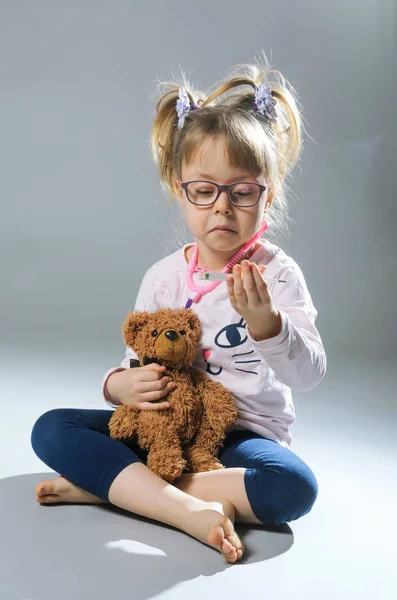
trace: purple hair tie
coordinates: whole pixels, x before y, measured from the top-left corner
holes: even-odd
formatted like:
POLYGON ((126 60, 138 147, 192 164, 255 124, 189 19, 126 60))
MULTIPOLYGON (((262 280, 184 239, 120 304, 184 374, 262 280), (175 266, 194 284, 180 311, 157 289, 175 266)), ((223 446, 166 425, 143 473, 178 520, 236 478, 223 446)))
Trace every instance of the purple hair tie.
POLYGON ((191 110, 194 110, 199 108, 196 104, 191 104, 187 93, 184 88, 180 88, 179 91, 176 109, 177 107, 178 121, 178 127, 180 130, 183 126, 186 118, 191 110))
POLYGON ((272 96, 272 91, 271 87, 267 87, 267 89, 263 83, 256 87, 255 88, 255 100, 252 104, 253 109, 258 112, 264 116, 273 123, 277 122, 276 121, 277 114, 275 109, 276 101, 272 96))

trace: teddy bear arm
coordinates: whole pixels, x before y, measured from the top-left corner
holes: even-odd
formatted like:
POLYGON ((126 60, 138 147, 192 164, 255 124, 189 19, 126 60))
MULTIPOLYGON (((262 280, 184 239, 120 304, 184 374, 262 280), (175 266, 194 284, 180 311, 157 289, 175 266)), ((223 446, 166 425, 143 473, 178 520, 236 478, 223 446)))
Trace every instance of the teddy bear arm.
POLYGON ((211 380, 204 372, 194 369, 191 374, 194 385, 200 392, 206 415, 207 414, 210 425, 219 435, 225 434, 237 420, 238 412, 234 399, 230 391, 219 382, 211 380))
POLYGON ((124 440, 130 439, 137 433, 138 419, 139 412, 133 408, 123 405, 122 405, 113 412, 108 425, 111 438, 121 440, 126 439, 124 440))
POLYGON ((200 425, 193 442, 189 448, 194 450, 201 449, 215 456, 221 445, 224 438, 224 434, 223 430, 218 432, 212 427, 207 414, 204 412, 200 425))
POLYGON ((238 412, 236 405, 231 392, 224 387, 221 383, 209 380, 203 387, 202 397, 204 408, 212 428, 220 435, 226 433, 237 420, 238 412))

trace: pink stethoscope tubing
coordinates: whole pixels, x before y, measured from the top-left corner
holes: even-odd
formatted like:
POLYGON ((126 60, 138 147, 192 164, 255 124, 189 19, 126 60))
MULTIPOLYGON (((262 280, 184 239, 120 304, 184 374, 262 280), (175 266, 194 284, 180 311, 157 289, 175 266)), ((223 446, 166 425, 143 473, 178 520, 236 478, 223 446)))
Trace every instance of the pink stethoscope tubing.
MULTIPOLYGON (((214 281, 204 286, 200 286, 194 283, 193 276, 197 265, 198 249, 196 240, 194 243, 192 256, 187 267, 187 285, 190 290, 198 293, 195 297, 188 300, 185 307, 191 306, 192 302, 198 302, 203 295, 215 289, 222 281, 214 281)), ((264 220, 261 226, 251 239, 246 242, 243 246, 228 262, 221 272, 224 273, 228 273, 237 262, 252 246, 263 234, 268 228, 268 222, 264 220)))

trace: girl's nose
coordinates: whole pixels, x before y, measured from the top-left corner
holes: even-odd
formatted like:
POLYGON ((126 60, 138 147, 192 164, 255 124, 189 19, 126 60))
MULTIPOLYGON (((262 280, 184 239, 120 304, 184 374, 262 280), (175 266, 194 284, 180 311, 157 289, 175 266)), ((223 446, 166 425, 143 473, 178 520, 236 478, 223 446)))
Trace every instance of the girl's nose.
POLYGON ((231 207, 231 204, 226 190, 222 190, 219 196, 213 206, 215 210, 223 210, 221 211, 227 210, 229 211, 231 207))

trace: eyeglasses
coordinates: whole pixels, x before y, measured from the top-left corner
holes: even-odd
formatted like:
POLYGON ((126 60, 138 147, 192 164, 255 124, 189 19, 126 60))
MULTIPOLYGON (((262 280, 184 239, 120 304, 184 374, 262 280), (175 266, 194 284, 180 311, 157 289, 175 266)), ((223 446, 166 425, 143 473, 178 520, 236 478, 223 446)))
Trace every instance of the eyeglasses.
POLYGON ((270 185, 262 185, 251 182, 238 182, 227 185, 220 185, 213 182, 205 181, 195 181, 183 182, 180 179, 180 185, 185 191, 188 200, 193 204, 199 206, 209 206, 215 203, 222 191, 226 191, 229 199, 232 204, 239 207, 250 207, 256 205, 259 201, 262 194, 270 185))

